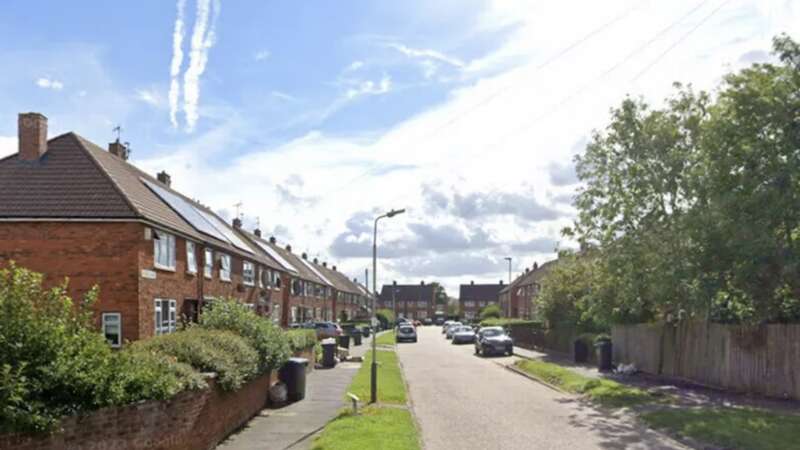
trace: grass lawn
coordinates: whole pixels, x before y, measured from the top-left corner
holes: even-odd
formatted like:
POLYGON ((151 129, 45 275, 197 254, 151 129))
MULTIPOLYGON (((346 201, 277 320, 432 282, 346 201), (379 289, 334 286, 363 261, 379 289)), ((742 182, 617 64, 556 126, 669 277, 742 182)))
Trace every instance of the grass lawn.
MULTIPOLYGON (((406 395, 405 385, 402 377, 397 355, 394 351, 382 350, 377 350, 378 372, 378 399, 379 403, 399 404, 405 404, 407 400, 406 395)), ((348 391, 358 396, 362 402, 368 402, 370 399, 370 374, 372 358, 372 352, 368 351, 365 356, 365 359, 353 380, 348 391)))
POLYGON ((650 412, 642 415, 642 419, 652 427, 667 430, 681 435, 690 437, 702 442, 718 446, 752 450, 778 450, 796 448, 800 443, 800 416, 773 413, 754 409, 726 408, 704 408, 702 409, 673 409, 650 412))
POLYGON ((395 330, 390 331, 378 336, 376 343, 378 345, 395 345, 395 330))
POLYGON ((354 415, 350 412, 343 413, 337 418, 328 424, 321 435, 313 442, 312 450, 362 450, 373 449, 396 450, 414 450, 419 449, 418 434, 410 412, 405 409, 386 407, 368 407, 361 410, 358 415, 354 415))
POLYGON ((530 374, 564 390, 571 393, 584 395, 600 405, 608 407, 619 407, 634 406, 650 402, 656 399, 641 389, 629 387, 613 381, 604 379, 595 379, 586 377, 564 368, 556 364, 535 360, 520 360, 515 363, 516 367, 530 374))

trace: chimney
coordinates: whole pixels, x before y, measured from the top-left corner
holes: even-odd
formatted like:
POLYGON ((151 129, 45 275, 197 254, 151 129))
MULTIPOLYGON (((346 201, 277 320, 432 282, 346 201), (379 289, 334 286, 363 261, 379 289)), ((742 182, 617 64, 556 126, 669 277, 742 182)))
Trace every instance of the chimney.
MULTIPOLYGON (((525 269, 525 273, 528 274, 529 272, 529 268, 526 267, 525 269)), ((535 264, 534 266, 534 271, 535 269, 535 264)))
POLYGON ((502 286, 504 283, 505 282, 501 279, 499 284, 502 286))
POLYGON ((426 285, 425 284, 424 280, 420 282, 420 285, 422 286, 426 285))
MULTIPOLYGON (((162 171, 158 173, 157 174, 157 180, 168 187, 172 186, 171 185, 171 177, 166 171, 162 171)), ((113 145, 113 142, 112 144, 109 145, 113 145)))
POLYGON ((233 219, 232 224, 235 229, 241 229, 242 225, 242 220, 238 217, 237 217, 233 219))
POLYGON ((327 262, 323 262, 322 265, 322 266, 327 268, 327 262))
POLYGON ((313 260, 314 264, 319 264, 318 258, 315 257, 313 260))
POLYGON ((472 281, 471 279, 470 284, 470 285, 474 285, 475 284, 473 279, 472 281))
POLYGON ((337 266, 335 265, 333 265, 332 268, 333 271, 337 271, 337 266))
POLYGON ((18 141, 19 159, 27 161, 38 161, 40 157, 44 155, 47 150, 47 119, 43 114, 32 112, 27 113, 22 113, 18 115, 18 141))
POLYGON ((533 270, 537 270, 538 268, 538 264, 539 263, 535 262, 534 261, 533 270))
POLYGON ((276 238, 273 236, 272 236, 269 238, 269 242, 272 244, 276 244, 276 238))
POLYGON ((301 255, 301 256, 303 260, 307 260, 308 259, 307 254, 308 253, 303 252, 301 255))
MULTIPOLYGON (((109 153, 122 159, 127 160, 129 155, 129 151, 127 147, 122 143, 118 140, 114 141, 116 142, 109 143, 108 149, 109 153)), ((169 184, 162 181, 162 183, 169 185, 169 184)), ((161 181, 160 177, 158 181, 161 181)))
POLYGON ((290 252, 290 253, 292 252, 292 248, 290 244, 287 244, 285 247, 286 251, 290 252))
POLYGON ((258 228, 256 228, 253 232, 255 236, 260 237, 258 238, 262 237, 262 233, 260 229, 258 228))

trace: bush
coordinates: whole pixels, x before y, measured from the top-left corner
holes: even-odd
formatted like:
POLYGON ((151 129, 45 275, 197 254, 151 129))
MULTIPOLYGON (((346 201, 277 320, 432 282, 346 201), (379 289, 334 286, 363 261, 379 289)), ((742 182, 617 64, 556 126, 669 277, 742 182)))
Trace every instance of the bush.
POLYGON ((281 367, 290 357, 291 351, 289 339, 283 331, 271 321, 258 315, 246 306, 232 299, 220 299, 214 301, 202 312, 200 323, 203 328, 230 331, 244 338, 257 351, 259 358, 259 371, 263 372, 281 367))
POLYGON ((481 320, 487 320, 485 319, 495 318, 499 319, 502 315, 502 311, 499 305, 495 304, 491 304, 481 309, 479 316, 481 320))
POLYGON ((315 346, 317 342, 316 330, 311 329, 294 329, 286 331, 286 333, 292 353, 305 350, 315 346))
POLYGON ((395 316, 393 311, 389 309, 380 309, 376 311, 376 318, 380 321, 382 329, 388 329, 392 327, 395 322, 395 316))
POLYGON ((135 342, 132 346, 135 352, 151 352, 172 357, 178 361, 189 365, 202 372, 216 372, 220 386, 226 390, 233 390, 238 388, 246 381, 259 373, 259 355, 248 343, 245 339, 229 331, 212 330, 194 326, 183 331, 155 337, 144 341, 135 342))
POLYGON ((540 330, 545 328, 541 321, 530 320, 524 319, 502 318, 490 318, 481 321, 480 324, 482 326, 499 326, 506 327, 511 325, 520 326, 529 326, 532 328, 540 330))
POLYGON ((155 355, 143 355, 112 351, 101 334, 94 329, 90 307, 96 298, 97 291, 93 290, 77 305, 66 295, 67 283, 48 290, 42 289, 42 275, 18 267, 12 262, 8 268, 0 270, 0 432, 42 432, 52 430, 62 416, 85 412, 102 407, 125 404, 142 400, 167 398, 184 389, 202 386, 203 381, 190 367, 155 355))

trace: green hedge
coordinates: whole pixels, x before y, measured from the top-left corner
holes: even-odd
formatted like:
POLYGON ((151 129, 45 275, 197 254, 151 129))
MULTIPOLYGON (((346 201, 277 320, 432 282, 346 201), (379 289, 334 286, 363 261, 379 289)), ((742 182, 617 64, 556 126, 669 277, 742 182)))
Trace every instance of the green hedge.
POLYGON ((46 290, 42 288, 42 275, 16 266, 11 262, 8 268, 0 270, 0 432, 44 432, 52 430, 62 416, 86 412, 102 407, 127 404, 150 399, 166 399, 185 389, 203 387, 205 382, 192 368, 163 355, 133 352, 128 349, 114 352, 95 328, 90 308, 96 298, 96 289, 76 305, 67 295, 67 284, 46 290))
POLYGON ((247 341, 240 336, 228 331, 212 330, 195 326, 182 331, 135 342, 131 345, 134 351, 152 352, 173 357, 178 361, 189 365, 202 372, 215 372, 222 388, 228 390, 238 389, 246 381, 252 378, 260 372, 259 355, 247 341))
POLYGON ((312 329, 293 329, 285 332, 288 339, 291 350, 294 352, 302 351, 314 347, 317 343, 316 331, 312 329))
POLYGON ((513 325, 514 326, 529 326, 533 328, 541 329, 545 328, 544 327, 543 323, 539 321, 522 319, 498 318, 491 318, 480 321, 480 326, 502 326, 504 327, 513 325))
POLYGON ((249 344, 258 352, 259 360, 259 370, 263 372, 281 367, 287 361, 291 354, 290 339, 285 332, 271 321, 259 316, 245 305, 231 299, 216 299, 206 307, 202 313, 200 323, 203 328, 230 331, 246 339, 249 344))

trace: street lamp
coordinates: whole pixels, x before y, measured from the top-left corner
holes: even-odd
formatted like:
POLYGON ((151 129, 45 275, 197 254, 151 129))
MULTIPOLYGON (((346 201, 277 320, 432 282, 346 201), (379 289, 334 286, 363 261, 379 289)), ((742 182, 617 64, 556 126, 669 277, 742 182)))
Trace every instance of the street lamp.
MULTIPOLYGON (((406 209, 392 210, 375 218, 374 224, 373 247, 373 291, 377 296, 377 231, 378 221, 383 218, 391 218, 397 215, 404 213, 406 209)), ((376 336, 373 334, 372 345, 371 383, 371 403, 377 403, 377 371, 376 348, 376 336)), ((375 296, 373 296, 373 324, 377 321, 375 303, 375 296)))
POLYGON ((504 259, 508 261, 509 292, 507 309, 506 313, 507 317, 511 317, 511 301, 512 293, 510 287, 512 283, 512 257, 505 257, 504 259))

